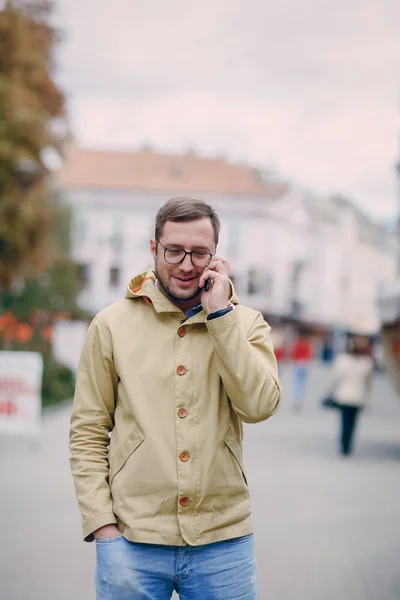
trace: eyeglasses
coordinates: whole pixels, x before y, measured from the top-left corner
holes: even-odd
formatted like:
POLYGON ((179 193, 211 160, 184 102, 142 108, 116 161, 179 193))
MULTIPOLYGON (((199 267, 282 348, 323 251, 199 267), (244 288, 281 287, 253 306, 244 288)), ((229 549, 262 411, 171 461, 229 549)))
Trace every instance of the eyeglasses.
POLYGON ((213 253, 199 250, 190 252, 183 249, 177 248, 168 248, 163 246, 160 241, 156 239, 156 240, 164 250, 164 260, 169 264, 177 265, 182 263, 185 259, 187 254, 189 255, 193 266, 200 268, 204 268, 209 265, 213 257, 213 253))

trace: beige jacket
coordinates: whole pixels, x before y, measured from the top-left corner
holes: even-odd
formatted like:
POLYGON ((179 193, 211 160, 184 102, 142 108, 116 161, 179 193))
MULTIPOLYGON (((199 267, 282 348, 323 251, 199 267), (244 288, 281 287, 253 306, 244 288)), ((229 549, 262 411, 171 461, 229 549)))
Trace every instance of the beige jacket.
MULTIPOLYGON (((277 410, 281 391, 270 336, 270 328, 258 312, 240 305, 224 316, 208 321, 204 310, 189 319, 154 286, 155 274, 149 271, 132 280, 125 299, 102 310, 91 323, 80 360, 71 423, 70 447, 72 472, 81 513, 85 540, 92 541, 94 531, 105 524, 116 523, 126 539, 136 542, 176 545, 201 545, 252 533, 249 494, 242 458, 242 422, 255 423, 266 419, 277 410)), ((239 304, 234 295, 231 302, 239 304)))

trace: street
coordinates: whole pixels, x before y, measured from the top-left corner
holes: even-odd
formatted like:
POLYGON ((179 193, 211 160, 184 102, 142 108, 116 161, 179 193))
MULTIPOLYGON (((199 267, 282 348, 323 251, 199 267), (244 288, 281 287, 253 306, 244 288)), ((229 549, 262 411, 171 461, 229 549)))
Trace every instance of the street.
MULTIPOLYGON (((343 458, 337 454, 338 414, 334 411, 321 410, 319 403, 329 385, 327 368, 315 364, 310 375, 306 407, 300 414, 291 410, 291 369, 285 366, 281 370, 285 394, 279 412, 267 422, 245 427, 244 459, 251 491, 261 600, 400 600, 400 402, 384 374, 377 375, 374 382, 370 409, 361 415, 353 457, 343 458)), ((44 414, 41 446, 35 447, 26 442, 0 438, 1 464, 1 499, 0 600, 94 600, 94 544, 82 543, 79 514, 68 464, 68 435, 70 403, 44 414)))

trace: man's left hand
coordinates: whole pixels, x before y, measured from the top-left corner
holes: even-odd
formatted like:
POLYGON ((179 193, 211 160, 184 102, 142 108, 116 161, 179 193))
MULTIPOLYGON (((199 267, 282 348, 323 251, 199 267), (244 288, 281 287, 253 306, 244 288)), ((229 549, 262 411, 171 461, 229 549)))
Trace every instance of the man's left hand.
POLYGON ((209 279, 209 287, 207 291, 203 290, 201 297, 201 303, 207 315, 227 307, 229 303, 229 296, 230 288, 228 274, 229 276, 229 261, 223 257, 214 256, 212 260, 206 269, 201 275, 199 283, 201 288, 204 288, 205 282, 209 279))

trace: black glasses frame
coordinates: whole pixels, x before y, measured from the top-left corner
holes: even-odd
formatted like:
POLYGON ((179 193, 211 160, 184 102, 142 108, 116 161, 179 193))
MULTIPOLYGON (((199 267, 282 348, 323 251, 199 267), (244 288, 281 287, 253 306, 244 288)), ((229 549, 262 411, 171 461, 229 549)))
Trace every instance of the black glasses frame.
POLYGON ((214 255, 214 253, 210 252, 204 252, 205 254, 209 254, 210 258, 209 258, 208 262, 200 267, 193 262, 193 258, 192 255, 198 253, 195 251, 185 251, 182 247, 181 251, 184 252, 184 256, 182 258, 179 262, 173 263, 169 262, 166 258, 166 252, 172 248, 165 247, 157 238, 156 241, 163 248, 164 252, 164 260, 169 264, 178 265, 183 263, 186 258, 187 255, 191 256, 190 257, 191 262, 194 267, 201 268, 206 268, 210 263, 214 255))

